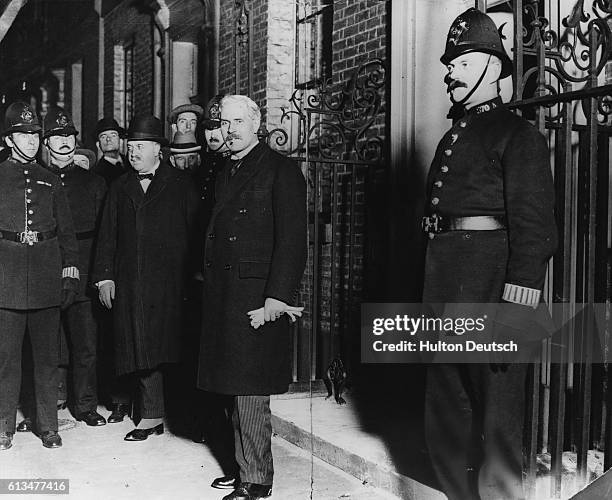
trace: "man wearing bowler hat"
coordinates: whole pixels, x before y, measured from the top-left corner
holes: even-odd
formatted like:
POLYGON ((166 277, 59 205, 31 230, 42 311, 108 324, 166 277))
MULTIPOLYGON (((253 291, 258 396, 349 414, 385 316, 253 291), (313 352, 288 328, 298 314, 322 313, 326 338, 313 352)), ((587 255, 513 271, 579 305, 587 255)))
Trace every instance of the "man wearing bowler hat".
POLYGON ((125 137, 125 130, 119 125, 115 119, 109 117, 104 117, 97 123, 95 132, 96 144, 102 153, 102 157, 98 161, 92 171, 102 176, 106 181, 109 184, 125 172, 128 167, 128 163, 124 155, 120 154, 120 147, 121 139, 125 137))
MULTIPOLYGON (((531 356, 551 329, 551 319, 541 298, 548 260, 555 250, 557 239, 554 215, 554 190, 546 140, 529 122, 507 110, 499 95, 499 79, 511 75, 512 63, 505 51, 495 24, 486 14, 472 8, 460 15, 451 26, 441 61, 448 68, 445 80, 451 100, 460 111, 455 122, 439 143, 428 176, 426 214, 423 226, 428 241, 425 265, 424 302, 435 305, 441 317, 458 308, 457 303, 468 304, 493 311, 491 334, 496 342, 517 341, 531 356)), ((442 489, 450 500, 520 499, 525 497, 522 486, 522 451, 527 365, 491 357, 490 363, 472 364, 431 364, 427 374, 425 431, 431 459, 442 489)))
POLYGON ((128 157, 133 170, 127 172, 111 184, 101 224, 93 276, 102 304, 112 311, 114 324, 114 359, 116 376, 128 375, 137 383, 138 393, 135 406, 141 420, 135 419, 136 428, 125 436, 126 441, 143 441, 151 435, 164 433, 163 420, 165 413, 163 386, 163 368, 165 364, 180 361, 182 305, 185 282, 190 272, 188 268, 190 243, 194 237, 194 220, 198 207, 198 196, 190 175, 173 168, 161 159, 161 147, 167 145, 160 120, 151 115, 140 115, 133 118, 128 129, 128 157))
POLYGON ((170 161, 173 166, 180 170, 185 170, 194 174, 198 169, 201 162, 200 152, 201 146, 197 144, 194 132, 189 131, 184 132, 177 131, 174 135, 173 141, 170 145, 170 161))
POLYGON ((79 280, 79 254, 69 205, 60 179, 35 161, 39 147, 41 127, 35 111, 26 103, 19 102, 9 105, 5 115, 4 139, 12 154, 0 166, 0 450, 11 448, 16 422, 16 409, 20 391, 22 343, 27 329, 31 341, 34 376, 36 430, 46 448, 57 448, 63 445, 58 432, 57 411, 60 307, 64 310, 74 302, 79 280))

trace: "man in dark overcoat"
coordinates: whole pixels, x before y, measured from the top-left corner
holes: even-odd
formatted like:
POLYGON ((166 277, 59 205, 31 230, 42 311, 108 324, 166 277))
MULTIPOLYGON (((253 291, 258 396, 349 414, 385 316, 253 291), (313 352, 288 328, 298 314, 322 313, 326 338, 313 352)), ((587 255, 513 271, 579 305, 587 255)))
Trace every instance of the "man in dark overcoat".
POLYGON ((100 227, 93 280, 97 284, 101 302, 114 313, 114 356, 116 375, 132 374, 137 381, 139 392, 138 407, 141 419, 136 428, 125 437, 129 441, 148 439, 149 435, 163 433, 164 401, 162 365, 180 360, 182 314, 185 279, 188 272, 188 259, 198 205, 197 191, 189 174, 175 169, 161 160, 161 146, 166 144, 160 120, 150 114, 133 117, 128 132, 128 158, 134 170, 126 173, 111 184, 100 227))
POLYGON ((125 136, 125 130, 117 122, 114 118, 108 117, 104 117, 97 122, 95 132, 96 144, 102 153, 102 155, 92 170, 106 180, 107 184, 109 184, 128 170, 129 166, 127 159, 120 151, 121 147, 121 141, 125 136))
MULTIPOLYGON (((557 239, 554 215, 554 190, 546 141, 535 127, 506 108, 498 95, 498 80, 511 74, 512 64, 504 49, 496 26, 489 17, 475 9, 469 9, 452 22, 442 60, 448 70, 445 80, 453 103, 465 111, 440 141, 428 175, 425 229, 428 239, 425 267, 424 302, 445 305, 441 314, 457 308, 450 303, 497 304, 491 333, 495 341, 514 340, 533 353, 550 330, 550 317, 541 297, 548 260, 555 251, 557 239)), ((426 393, 426 436, 433 465, 444 493, 452 500, 525 498, 522 487, 522 444, 527 364, 506 364, 493 357, 490 364, 432 364, 428 370, 426 393)))
POLYGON ((79 274, 78 267, 79 253, 69 206, 59 178, 37 163, 35 158, 39 148, 41 127, 35 112, 30 106, 22 102, 10 104, 5 115, 4 139, 11 152, 11 157, 0 164, 0 421, 0 450, 11 448, 16 422, 16 409, 20 392, 22 343, 27 329, 32 350, 36 426, 44 447, 55 448, 63 446, 58 431, 57 411, 60 307, 67 308, 74 300, 78 286, 79 274))
POLYGON ((97 411, 98 402, 97 391, 97 326, 94 309, 99 306, 97 302, 97 292, 92 287, 88 279, 93 259, 94 240, 96 236, 103 204, 107 189, 105 180, 100 176, 75 164, 74 160, 77 131, 69 115, 61 107, 57 107, 47 113, 43 122, 43 141, 49 153, 49 169, 58 176, 65 190, 71 210, 79 248, 81 277, 79 289, 74 303, 62 312, 62 322, 70 344, 70 362, 72 375, 73 409, 76 418, 90 426, 106 425, 106 421, 97 411))
POLYGON ((290 382, 291 340, 288 316, 284 314, 295 300, 306 262, 306 186, 304 176, 296 163, 258 142, 257 131, 260 124, 260 112, 256 104, 246 96, 225 96, 220 105, 222 131, 232 155, 224 170, 218 175, 216 185, 216 202, 212 212, 205 239, 203 317, 198 384, 201 389, 234 396, 233 422, 235 441, 235 455, 239 466, 240 482, 224 500, 248 500, 264 498, 272 494, 273 466, 271 448, 270 395, 286 392, 290 382), (266 323, 258 331, 251 327, 247 313, 263 306, 266 323))

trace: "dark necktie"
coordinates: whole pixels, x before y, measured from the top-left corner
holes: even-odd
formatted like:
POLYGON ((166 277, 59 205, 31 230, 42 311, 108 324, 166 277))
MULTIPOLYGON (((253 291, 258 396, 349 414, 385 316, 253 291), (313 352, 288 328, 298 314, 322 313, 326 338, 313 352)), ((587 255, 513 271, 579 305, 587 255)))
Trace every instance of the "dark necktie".
POLYGON ((230 159, 230 170, 229 175, 230 173, 230 178, 234 176, 237 172, 239 169, 241 165, 243 160, 242 159, 234 160, 235 159, 230 159))
POLYGON ((151 180, 154 178, 154 174, 150 173, 148 174, 137 174, 139 181, 140 181, 147 180, 145 179, 151 180))

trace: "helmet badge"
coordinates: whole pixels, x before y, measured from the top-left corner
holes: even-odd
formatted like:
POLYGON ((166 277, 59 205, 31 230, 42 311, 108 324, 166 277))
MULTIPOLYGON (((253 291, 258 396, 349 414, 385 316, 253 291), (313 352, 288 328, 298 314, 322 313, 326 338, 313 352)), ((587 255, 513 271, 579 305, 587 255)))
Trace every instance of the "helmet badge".
POLYGON ((25 123, 32 123, 34 118, 33 114, 29 109, 25 108, 24 108, 20 116, 25 123))
POLYGON ((448 38, 448 43, 451 44, 456 45, 458 40, 466 30, 467 31, 469 28, 468 22, 464 20, 459 18, 450 30, 448 38))
POLYGON ((67 127, 68 123, 68 119, 66 115, 64 114, 59 114, 58 119, 57 117, 56 122, 60 127, 64 128, 67 127))

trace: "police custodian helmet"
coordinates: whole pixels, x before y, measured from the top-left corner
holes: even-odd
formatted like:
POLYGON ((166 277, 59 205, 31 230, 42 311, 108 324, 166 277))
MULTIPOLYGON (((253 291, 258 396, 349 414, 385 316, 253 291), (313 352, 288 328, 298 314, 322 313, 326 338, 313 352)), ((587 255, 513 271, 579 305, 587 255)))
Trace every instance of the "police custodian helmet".
POLYGON ((445 51, 440 59, 442 63, 446 65, 460 55, 471 52, 482 52, 498 56, 502 62, 501 79, 509 76, 512 71, 512 63, 503 46, 500 34, 494 22, 489 16, 474 8, 470 8, 458 16, 451 25, 447 38, 445 51))
POLYGON ((39 133, 42 129, 37 115, 34 109, 29 105, 24 102, 15 102, 8 107, 5 113, 3 136, 6 136, 14 132, 39 133))
POLYGON ((43 138, 47 138, 54 135, 62 136, 77 135, 78 133, 71 118, 63 108, 59 107, 54 107, 48 111, 43 121, 43 138))

